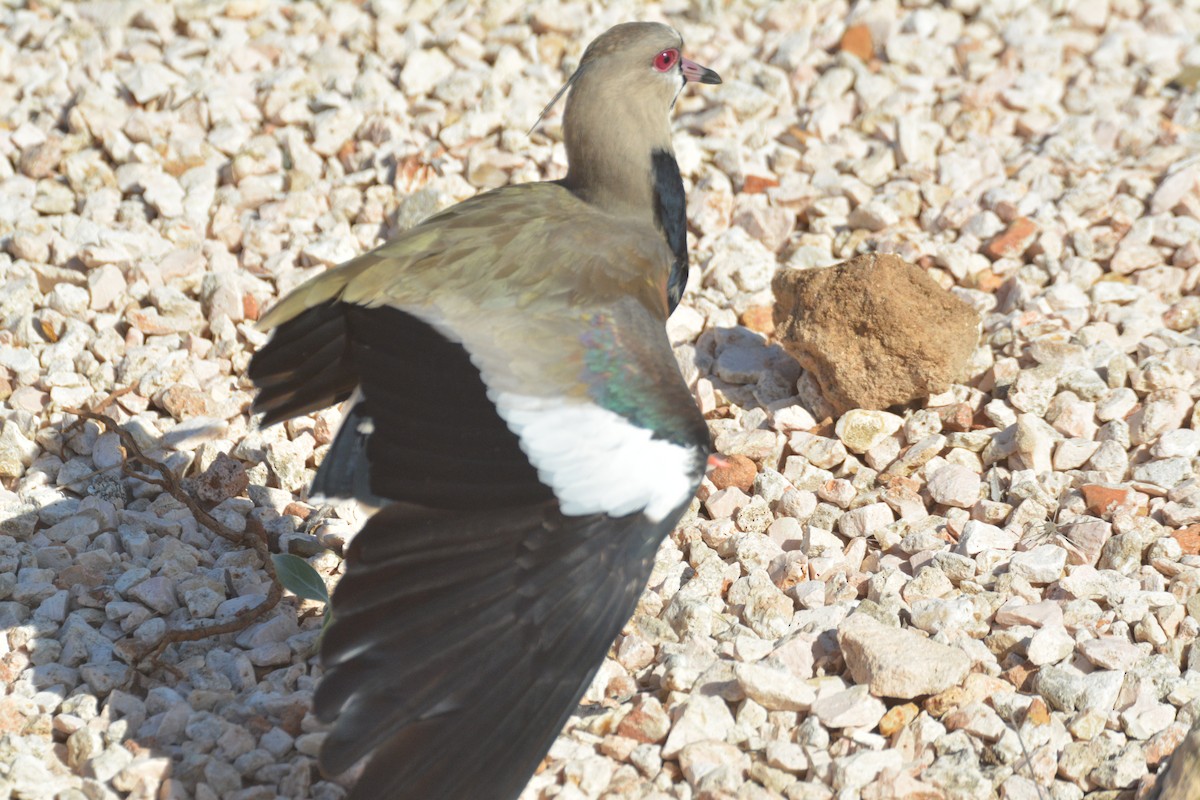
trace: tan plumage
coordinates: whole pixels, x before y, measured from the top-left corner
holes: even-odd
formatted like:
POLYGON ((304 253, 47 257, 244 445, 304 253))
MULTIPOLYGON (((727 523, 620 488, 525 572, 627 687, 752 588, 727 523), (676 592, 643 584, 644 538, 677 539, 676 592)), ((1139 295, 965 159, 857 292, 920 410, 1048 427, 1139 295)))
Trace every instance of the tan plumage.
MULTIPOLYGON (((434 294, 471 290, 471 285, 494 297, 495 285, 483 281, 498 280, 515 285, 553 285, 560 281, 586 280, 611 287, 609 297, 637 293, 637 284, 665 284, 665 275, 656 274, 669 268, 671 254, 653 220, 650 153, 656 148, 672 152, 668 110, 679 87, 636 79, 644 64, 621 56, 629 50, 652 53, 683 46, 678 34, 662 24, 628 23, 612 29, 588 47, 577 72, 571 79, 563 126, 569 169, 564 181, 507 186, 473 198, 436 215, 384 245, 310 281, 270 310, 258 326, 268 331, 307 308, 347 293, 350 302, 424 302, 434 294), (602 241, 607 252, 639 258, 640 263, 626 264, 621 257, 607 257, 583 270, 576 259, 602 241)), ((646 296, 648 309, 656 303, 646 296)))
POLYGON ((672 152, 670 119, 663 109, 669 109, 682 86, 665 81, 648 81, 640 74, 645 65, 624 56, 632 50, 655 53, 683 46, 678 34, 665 26, 633 25, 614 29, 590 45, 582 59, 580 68, 571 80, 572 90, 565 107, 563 130, 569 168, 563 185, 610 214, 626 216, 643 223, 651 221, 646 213, 652 202, 650 188, 644 177, 652 172, 650 155, 656 148, 672 152))
POLYGON ((600 305, 633 294, 658 316, 666 319, 665 277, 672 256, 661 233, 641 220, 633 224, 618 216, 602 212, 554 182, 503 187, 453 206, 391 241, 304 284, 268 312, 259 325, 268 330, 314 306, 335 298, 367 306, 390 304, 399 307, 430 306, 451 314, 456 303, 472 310, 493 307, 497 314, 525 313, 536 307, 561 308, 564 299, 583 298, 600 305), (503 282, 506 294, 498 295, 495 282, 503 282))
POLYGON ((546 183, 508 187, 463 202, 398 239, 321 276, 299 288, 264 317, 263 324, 272 326, 307 309, 333 299, 366 307, 386 305, 419 311, 453 330, 477 359, 499 344, 501 358, 512 367, 511 379, 527 387, 541 382, 548 391, 570 392, 575 386, 581 349, 569 355, 561 351, 562 340, 577 340, 590 310, 605 308, 620 299, 634 297, 656 320, 667 318, 666 275, 672 257, 661 234, 648 225, 630 225, 595 210, 558 185, 546 183), (546 359, 537 358, 537 344, 548 341, 557 349, 546 359), (514 351, 533 361, 522 369, 512 361, 514 351), (517 337, 519 346, 508 346, 507 337, 517 337), (555 335, 537 333, 538 328, 548 329, 555 335))
POLYGON ((382 506, 347 552, 347 573, 334 596, 334 622, 321 650, 328 671, 314 701, 318 715, 338 721, 322 751, 322 765, 337 772, 375 751, 353 798, 515 798, 583 691, 644 586, 655 550, 694 494, 709 450, 708 431, 679 375, 662 326, 687 278, 682 186, 671 150, 669 110, 686 79, 717 83, 716 74, 682 58, 679 35, 662 24, 632 23, 613 28, 590 45, 571 79, 563 126, 570 167, 563 181, 504 187, 453 206, 377 249, 307 282, 272 309, 260 324, 276 332, 250 366, 265 424, 355 396, 314 484, 314 493, 350 496, 382 506))

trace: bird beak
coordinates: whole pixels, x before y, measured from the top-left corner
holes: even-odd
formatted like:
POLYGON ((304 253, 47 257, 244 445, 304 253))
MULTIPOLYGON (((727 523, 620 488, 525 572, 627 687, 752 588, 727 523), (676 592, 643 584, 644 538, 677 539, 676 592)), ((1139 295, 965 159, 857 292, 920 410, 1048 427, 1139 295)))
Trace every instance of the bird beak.
POLYGON ((681 58, 681 68, 685 81, 697 82, 707 84, 718 84, 722 83, 720 76, 713 70, 698 64, 686 58, 681 58))

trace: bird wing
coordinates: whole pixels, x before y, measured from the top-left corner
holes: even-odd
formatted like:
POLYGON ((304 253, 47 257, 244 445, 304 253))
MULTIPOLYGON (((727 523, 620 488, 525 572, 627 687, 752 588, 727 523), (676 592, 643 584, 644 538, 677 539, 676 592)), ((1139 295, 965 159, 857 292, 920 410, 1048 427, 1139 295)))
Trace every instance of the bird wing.
POLYGON ((697 487, 710 446, 709 434, 674 361, 664 330, 669 253, 659 236, 579 207, 567 191, 536 188, 544 214, 521 206, 522 192, 492 193, 500 201, 463 203, 392 243, 302 286, 264 320, 277 331, 251 364, 250 373, 262 390, 255 406, 273 420, 357 390, 356 398, 319 472, 313 490, 390 502, 372 517, 350 545, 345 575, 334 594, 334 622, 321 647, 327 671, 314 699, 318 716, 337 722, 321 751, 322 766, 339 772, 374 751, 352 798, 516 798, 576 704, 645 586, 657 546, 673 526, 697 487))
POLYGON ((337 723, 320 750, 321 766, 335 773, 372 754, 350 797, 365 800, 456 800, 463 798, 516 799, 587 689, 612 642, 634 610, 652 567, 654 553, 679 514, 652 524, 643 515, 567 517, 551 503, 412 520, 389 505, 372 517, 353 543, 346 572, 334 596, 335 619, 321 647, 326 671, 313 699, 318 717, 337 723))
MULTIPOLYGON (((383 245, 310 280, 273 307, 258 324, 261 329, 270 330, 310 309, 338 299, 364 306, 420 307, 435 298, 453 298, 472 309, 526 307, 531 304, 560 305, 582 296, 596 303, 632 295, 660 315, 659 294, 664 295, 672 255, 661 233, 651 226, 605 214, 554 182, 542 182, 504 187, 473 197, 435 215, 383 245)), ((665 298, 660 305, 663 320, 667 314, 665 298)))

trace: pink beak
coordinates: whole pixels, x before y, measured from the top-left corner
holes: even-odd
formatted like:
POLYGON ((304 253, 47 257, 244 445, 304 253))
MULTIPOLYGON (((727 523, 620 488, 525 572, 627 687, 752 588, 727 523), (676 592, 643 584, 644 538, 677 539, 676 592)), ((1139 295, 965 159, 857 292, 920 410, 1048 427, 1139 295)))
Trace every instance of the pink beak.
POLYGON ((706 84, 720 84, 722 81, 719 75, 713 70, 698 64, 686 58, 681 57, 681 70, 685 80, 686 81, 698 82, 706 84))

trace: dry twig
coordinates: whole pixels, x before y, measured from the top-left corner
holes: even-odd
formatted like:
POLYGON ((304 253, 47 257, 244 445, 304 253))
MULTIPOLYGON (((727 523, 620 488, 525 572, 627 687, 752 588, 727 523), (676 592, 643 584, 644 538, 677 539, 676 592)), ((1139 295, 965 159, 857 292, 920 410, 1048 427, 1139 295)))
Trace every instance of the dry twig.
MULTIPOLYGON (((120 438, 124 454, 121 469, 124 475, 161 488, 189 509, 197 521, 218 535, 236 544, 248 545, 254 548, 271 580, 271 587, 263 602, 240 611, 228 620, 195 623, 191 626, 169 629, 158 642, 150 646, 137 656, 137 661, 149 659, 159 666, 165 666, 158 659, 164 649, 174 643, 199 640, 218 635, 242 631, 276 605, 282 597, 282 587, 275 573, 265 534, 238 533, 225 526, 194 500, 166 465, 145 455, 132 435, 106 414, 84 409, 63 409, 79 418, 68 430, 86 419, 102 424, 120 438), (156 472, 158 476, 133 468, 132 462, 156 472)), ((119 394, 115 392, 99 404, 98 409, 106 406, 119 394)))

